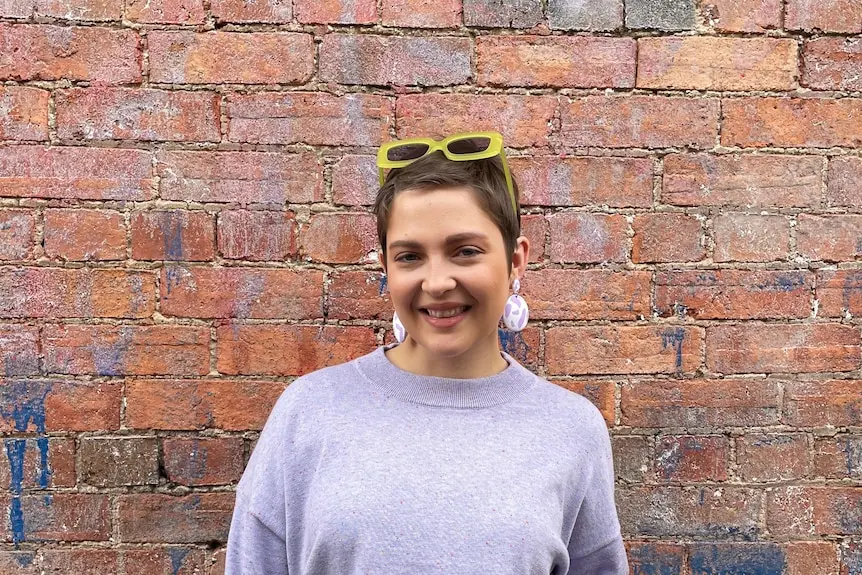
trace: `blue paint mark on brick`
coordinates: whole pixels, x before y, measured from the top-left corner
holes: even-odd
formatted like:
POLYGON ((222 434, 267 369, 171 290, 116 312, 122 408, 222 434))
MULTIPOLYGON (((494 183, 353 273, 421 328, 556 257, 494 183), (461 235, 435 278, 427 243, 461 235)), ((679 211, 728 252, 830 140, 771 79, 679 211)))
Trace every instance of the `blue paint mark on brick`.
POLYGON ((24 458, 26 450, 26 439, 5 439, 4 444, 10 467, 10 491, 12 495, 9 514, 12 530, 13 542, 16 546, 24 540, 24 526, 23 511, 21 505, 21 498, 23 489, 24 469, 24 458))
POLYGON ((683 362, 682 357, 682 345, 685 338, 685 330, 680 327, 671 329, 667 329, 662 332, 662 349, 666 349, 669 347, 674 346, 676 351, 675 370, 681 371, 683 362))
POLYGON ((171 294, 173 287, 178 286, 182 278, 184 271, 182 267, 178 265, 170 265, 165 267, 166 285, 166 291, 168 296, 171 294))
POLYGON ((117 340, 111 343, 96 342, 86 348, 92 353, 94 365, 97 374, 103 376, 120 376, 125 374, 125 357, 129 350, 133 337, 133 328, 129 326, 122 326, 120 330, 119 336, 117 340))
POLYGON ((522 364, 526 364, 529 351, 529 347, 523 338, 520 332, 514 332, 502 328, 498 328, 498 334, 503 350, 522 364))
POLYGON ((184 561, 191 549, 186 548, 176 548, 172 547, 167 549, 171 562, 172 575, 178 575, 179 571, 182 567, 184 561))
POLYGON ((844 441, 842 448, 845 455, 845 459, 848 475, 862 475, 862 438, 849 438, 844 441))
POLYGON ((846 575, 862 575, 862 543, 852 543, 842 551, 842 563, 846 571, 846 575))
POLYGON ((387 276, 386 274, 381 274, 381 276, 379 282, 379 295, 383 295, 386 291, 388 283, 387 276))
POLYGON ((689 562, 692 575, 783 575, 786 562, 785 554, 779 545, 770 543, 762 544, 724 544, 718 545, 708 544, 694 545, 691 551, 689 562))
POLYGON ((183 239, 184 217, 182 213, 178 212, 165 212, 158 214, 158 225, 163 235, 163 240, 166 260, 178 261, 183 259, 183 239))
POLYGON ((35 557, 35 552, 16 552, 14 555, 17 563, 22 567, 26 568, 31 565, 35 557))
POLYGON ((193 439, 191 455, 188 465, 188 474, 195 479, 199 479, 203 477, 206 471, 207 458, 208 454, 206 448, 201 448, 199 439, 193 439))
POLYGON ((788 273, 776 275, 773 281, 768 282, 756 285, 757 288, 764 291, 775 291, 790 292, 804 285, 805 281, 803 274, 795 273, 788 273))
POLYGON ((632 575, 681 575, 683 572, 683 561, 681 549, 677 553, 664 551, 658 546, 654 544, 646 544, 639 547, 633 548, 628 556, 631 564, 632 575))

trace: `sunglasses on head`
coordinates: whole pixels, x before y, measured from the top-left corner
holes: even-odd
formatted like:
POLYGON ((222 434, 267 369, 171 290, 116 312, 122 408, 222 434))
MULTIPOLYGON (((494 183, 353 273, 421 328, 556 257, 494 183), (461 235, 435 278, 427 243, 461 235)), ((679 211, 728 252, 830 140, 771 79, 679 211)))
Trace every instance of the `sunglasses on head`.
POLYGON ((403 167, 424 156, 440 150, 450 161, 468 161, 485 159, 500 156, 509 193, 515 213, 518 214, 518 209, 511 176, 503 149, 503 136, 496 132, 470 132, 453 135, 438 141, 431 138, 414 138, 387 142, 380 147, 377 156, 377 166, 379 170, 380 185, 382 186, 385 180, 384 170, 403 167))

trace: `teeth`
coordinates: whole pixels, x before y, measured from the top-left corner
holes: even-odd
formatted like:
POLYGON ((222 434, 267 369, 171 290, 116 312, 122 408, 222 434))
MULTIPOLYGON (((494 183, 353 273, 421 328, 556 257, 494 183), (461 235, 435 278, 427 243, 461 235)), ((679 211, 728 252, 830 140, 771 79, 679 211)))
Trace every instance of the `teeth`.
POLYGON ((427 309, 428 314, 436 318, 443 318, 452 317, 459 314, 467 308, 463 306, 462 307, 454 308, 450 310, 442 311, 427 309))

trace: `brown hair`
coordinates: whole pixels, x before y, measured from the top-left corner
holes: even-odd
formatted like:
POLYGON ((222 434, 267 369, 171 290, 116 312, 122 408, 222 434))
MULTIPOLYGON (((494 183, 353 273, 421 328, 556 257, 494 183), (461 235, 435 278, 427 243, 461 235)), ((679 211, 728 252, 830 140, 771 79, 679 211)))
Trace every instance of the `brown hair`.
MULTIPOLYGON (((480 206, 496 225, 502 234, 507 255, 507 261, 510 267, 520 232, 520 212, 513 208, 500 157, 469 161, 450 161, 440 152, 433 152, 404 167, 391 170, 377 194, 373 209, 377 219, 377 231, 380 244, 385 257, 387 232, 392 203, 398 193, 408 190, 430 190, 453 187, 465 187, 472 190, 480 206)), ((512 180, 516 204, 519 200, 519 191, 513 175, 512 180)))

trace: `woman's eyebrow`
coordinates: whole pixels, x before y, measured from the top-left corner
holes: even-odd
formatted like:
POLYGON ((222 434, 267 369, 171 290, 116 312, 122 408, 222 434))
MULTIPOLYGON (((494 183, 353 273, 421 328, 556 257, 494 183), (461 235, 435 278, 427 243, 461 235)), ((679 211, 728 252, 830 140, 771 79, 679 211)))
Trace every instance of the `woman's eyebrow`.
MULTIPOLYGON (((488 236, 479 232, 465 232, 451 235, 445 238, 444 243, 448 245, 469 241, 486 241, 488 236)), ((397 240, 389 244, 388 249, 402 248, 411 249, 417 249, 422 247, 421 243, 411 240, 397 240)))

